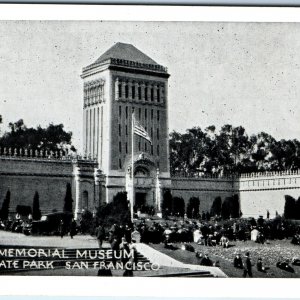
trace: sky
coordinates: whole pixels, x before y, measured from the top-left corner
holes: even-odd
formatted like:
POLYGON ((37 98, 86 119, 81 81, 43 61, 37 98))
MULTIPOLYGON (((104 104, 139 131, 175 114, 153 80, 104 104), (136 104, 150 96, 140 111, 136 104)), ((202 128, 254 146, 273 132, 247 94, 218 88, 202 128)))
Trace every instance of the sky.
POLYGON ((194 126, 199 126, 203 129, 210 125, 214 125, 218 128, 225 124, 244 127, 249 135, 264 131, 279 139, 300 139, 300 127, 299 123, 300 111, 300 23, 231 23, 209 22, 138 22, 64 21, 0 21, 0 112, 4 120, 0 128, 2 135, 9 122, 14 122, 22 118, 28 127, 40 125, 45 126, 51 122, 55 124, 64 123, 66 131, 73 131, 73 142, 77 148, 81 150, 82 138, 82 119, 83 85, 80 75, 83 67, 93 63, 100 55, 117 42, 123 42, 132 44, 160 64, 167 67, 170 74, 169 83, 169 132, 174 130, 182 132, 194 126))

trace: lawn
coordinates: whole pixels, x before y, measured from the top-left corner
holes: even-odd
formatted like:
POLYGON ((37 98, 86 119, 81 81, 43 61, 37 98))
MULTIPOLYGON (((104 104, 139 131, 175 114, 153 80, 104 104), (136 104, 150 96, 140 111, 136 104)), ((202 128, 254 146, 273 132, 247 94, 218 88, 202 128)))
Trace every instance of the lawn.
MULTIPOLYGON (((260 278, 300 278, 300 266, 293 266, 295 273, 291 273, 280 269, 276 267, 277 260, 288 259, 290 260, 294 257, 300 257, 300 246, 292 245, 289 240, 277 240, 275 241, 269 241, 263 245, 250 241, 242 242, 240 241, 232 242, 229 248, 225 249, 219 246, 215 247, 210 247, 202 245, 197 245, 196 243, 192 243, 196 251, 200 251, 202 254, 207 253, 213 262, 218 260, 220 263, 220 267, 224 273, 230 277, 242 277, 243 270, 237 269, 233 267, 233 259, 236 252, 241 253, 243 259, 245 254, 245 253, 249 251, 253 267, 253 277, 260 278), (259 257, 261 257, 265 266, 269 267, 266 273, 258 272, 256 269, 256 262, 259 257)), ((193 252, 185 251, 180 249, 181 244, 173 244, 179 248, 179 249, 173 250, 165 249, 163 244, 151 244, 150 246, 160 251, 181 262, 192 264, 199 264, 199 260, 193 252)))

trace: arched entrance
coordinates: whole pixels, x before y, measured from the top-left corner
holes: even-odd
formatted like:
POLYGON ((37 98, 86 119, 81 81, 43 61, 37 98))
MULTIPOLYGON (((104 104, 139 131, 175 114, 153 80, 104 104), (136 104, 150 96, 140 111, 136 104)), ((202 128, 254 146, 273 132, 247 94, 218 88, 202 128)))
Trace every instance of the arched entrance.
MULTIPOLYGON (((134 164, 134 181, 133 179, 134 199, 133 210, 135 213, 138 212, 150 214, 154 213, 154 210, 156 206, 156 195, 155 191, 156 185, 156 176, 157 174, 156 165, 152 157, 144 153, 141 153, 135 157, 134 164)), ((127 176, 126 179, 126 189, 129 196, 132 195, 132 181, 131 164, 129 163, 127 176)))
POLYGON ((89 200, 88 191, 84 190, 86 191, 83 191, 82 196, 82 203, 83 207, 81 207, 85 210, 88 210, 89 208, 89 200))

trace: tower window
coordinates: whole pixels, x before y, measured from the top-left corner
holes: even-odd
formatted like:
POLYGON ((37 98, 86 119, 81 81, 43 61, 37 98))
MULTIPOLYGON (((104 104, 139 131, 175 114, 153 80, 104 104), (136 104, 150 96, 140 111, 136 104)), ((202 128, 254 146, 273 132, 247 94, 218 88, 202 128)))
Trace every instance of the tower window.
POLYGON ((122 84, 118 84, 118 95, 120 99, 122 96, 122 84))
POLYGON ((133 84, 132 89, 132 99, 135 99, 135 87, 133 84))
POLYGON ((119 143, 119 151, 121 154, 122 150, 122 145, 120 141, 119 143))
POLYGON ((147 121, 147 109, 145 109, 145 118, 147 121))
POLYGON ((145 87, 145 101, 148 101, 148 87, 145 87))
POLYGON ((122 162, 120 158, 119 161, 119 169, 122 169, 122 162))
POLYGON ((141 142, 139 140, 138 147, 139 151, 141 151, 141 142))
POLYGON ((121 118, 122 114, 122 108, 123 107, 119 106, 119 118, 121 118))
POLYGON ((152 86, 151 88, 151 100, 153 103, 154 99, 154 91, 152 86))
POLYGON ((159 145, 157 145, 157 154, 159 157, 159 145))
POLYGON ((141 119, 141 108, 139 108, 139 122, 141 119))
POLYGON ((160 119, 160 111, 158 109, 157 114, 157 121, 161 120, 160 119))
POLYGON ((126 119, 128 119, 128 109, 127 105, 125 109, 126 119))
POLYGON ((127 83, 125 86, 125 98, 128 98, 129 94, 129 89, 127 83))
POLYGON ((125 127, 126 135, 128 135, 128 126, 126 125, 125 127))
POLYGON ((141 100, 142 99, 141 86, 139 86, 138 89, 138 99, 141 100))
POLYGON ((151 134, 151 139, 153 139, 153 128, 151 126, 151 130, 149 131, 151 131, 150 136, 151 134))
POLYGON ((126 142, 125 147, 126 155, 128 152, 128 143, 126 142))
POLYGON ((121 136, 121 124, 119 124, 119 136, 121 136))
POLYGON ((147 142, 145 142, 145 151, 147 151, 147 142))
POLYGON ((151 109, 151 120, 153 120, 153 109, 151 109))
POLYGON ((158 86, 157 93, 157 102, 160 102, 160 90, 158 86))
POLYGON ((153 145, 151 145, 151 155, 153 155, 153 145))
POLYGON ((159 128, 157 128, 157 139, 159 140, 160 135, 159 134, 159 128))

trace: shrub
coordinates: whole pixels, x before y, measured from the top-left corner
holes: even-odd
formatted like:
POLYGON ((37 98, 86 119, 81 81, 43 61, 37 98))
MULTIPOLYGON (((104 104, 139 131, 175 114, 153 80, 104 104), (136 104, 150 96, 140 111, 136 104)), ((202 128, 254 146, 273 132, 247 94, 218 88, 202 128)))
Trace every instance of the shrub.
POLYGON ((2 204, 2 206, 0 212, 0 219, 5 220, 9 219, 8 218, 9 212, 10 196, 10 191, 8 190, 6 194, 6 196, 2 204))
POLYGON ((85 210, 82 214, 80 224, 80 228, 82 233, 88 233, 92 234, 94 232, 95 226, 95 220, 91 211, 85 210))
POLYGON ((66 190, 66 195, 65 195, 63 211, 66 213, 72 213, 73 211, 73 207, 72 209, 73 203, 73 202, 71 190, 71 184, 69 183, 67 183, 66 190))
POLYGON ((111 203, 104 204, 99 207, 97 211, 97 223, 101 223, 104 227, 109 228, 114 224, 130 224, 131 222, 131 217, 128 200, 127 199, 127 193, 125 192, 120 192, 115 195, 111 203))
POLYGON ((37 191, 36 191, 34 195, 33 201, 32 216, 33 220, 40 220, 41 216, 41 212, 39 202, 39 195, 37 191))
POLYGON ((300 220, 300 197, 299 197, 295 204, 295 219, 300 220))

